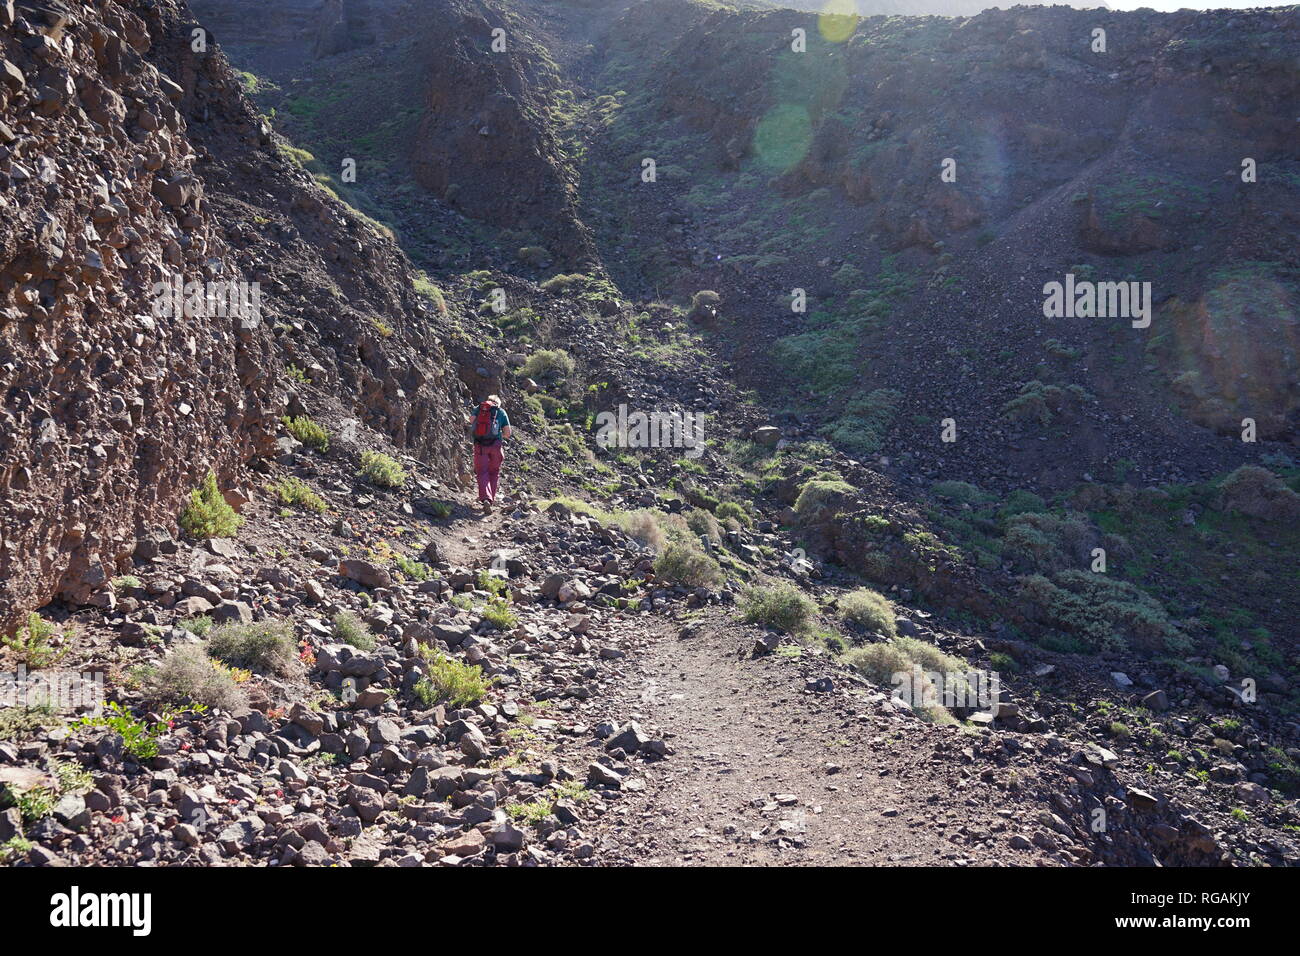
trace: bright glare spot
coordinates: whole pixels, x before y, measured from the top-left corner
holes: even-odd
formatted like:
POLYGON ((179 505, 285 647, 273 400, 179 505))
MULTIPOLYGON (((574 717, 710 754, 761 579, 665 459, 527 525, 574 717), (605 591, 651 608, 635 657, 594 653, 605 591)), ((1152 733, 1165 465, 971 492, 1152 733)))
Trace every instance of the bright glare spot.
POLYGON ((847 41, 852 35, 857 26, 858 18, 855 0, 827 0, 818 17, 818 28, 821 35, 827 42, 840 43, 847 41))

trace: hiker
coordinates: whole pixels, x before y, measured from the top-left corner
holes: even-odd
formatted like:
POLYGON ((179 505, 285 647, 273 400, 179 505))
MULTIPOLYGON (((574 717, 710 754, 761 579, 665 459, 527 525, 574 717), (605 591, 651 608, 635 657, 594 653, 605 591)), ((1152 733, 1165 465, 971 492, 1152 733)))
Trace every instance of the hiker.
POLYGON ((500 398, 496 395, 490 395, 479 407, 473 422, 474 468, 478 484, 479 503, 483 505, 485 512, 490 512, 498 490, 500 470, 503 458, 503 439, 511 437, 512 431, 507 414, 500 406, 500 398))

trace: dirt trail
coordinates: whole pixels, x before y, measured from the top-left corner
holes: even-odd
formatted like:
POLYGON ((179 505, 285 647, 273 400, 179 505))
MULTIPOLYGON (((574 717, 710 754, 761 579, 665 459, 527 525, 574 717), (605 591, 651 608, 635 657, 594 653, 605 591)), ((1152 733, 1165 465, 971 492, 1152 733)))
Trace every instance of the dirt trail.
MULTIPOLYGON (((849 682, 821 658, 792 653, 795 645, 756 659, 748 654, 760 631, 733 620, 734 612, 716 608, 690 618, 690 637, 680 637, 684 623, 646 614, 606 618, 606 634, 629 653, 601 682, 601 711, 636 720, 674 749, 671 757, 637 768, 624 795, 591 833, 599 862, 608 865, 954 865, 1033 864, 1045 856, 1036 848, 1015 851, 1007 843, 1024 811, 1012 795, 975 774, 961 753, 971 742, 955 729, 934 727, 892 712, 870 688, 849 682), (830 693, 807 690, 808 680, 830 675, 835 687, 830 693)), ((453 523, 440 545, 454 562, 472 566, 499 548, 512 546, 508 508, 453 523)), ((564 757, 575 767, 596 755, 585 742, 564 757)))
POLYGON ((822 693, 805 690, 806 678, 820 674, 815 663, 778 655, 754 659, 737 652, 752 645, 754 632, 717 615, 704 618, 696 636, 679 640, 674 628, 648 643, 630 671, 623 691, 644 722, 661 730, 677 753, 649 769, 645 791, 628 796, 624 811, 602 823, 602 862, 650 865, 831 865, 840 864, 953 865, 1036 862, 1037 853, 1009 849, 1010 822, 995 811, 1010 814, 1011 798, 963 770, 958 732, 919 726, 914 720, 879 714, 863 688, 822 693), (936 743, 952 753, 935 758, 936 743))

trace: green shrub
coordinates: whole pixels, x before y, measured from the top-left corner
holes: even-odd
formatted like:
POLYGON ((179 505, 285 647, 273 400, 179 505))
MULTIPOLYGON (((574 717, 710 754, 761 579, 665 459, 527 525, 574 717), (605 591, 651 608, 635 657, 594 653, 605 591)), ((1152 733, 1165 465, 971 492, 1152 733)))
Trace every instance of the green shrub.
POLYGON ((654 568, 656 575, 664 581, 691 587, 712 587, 721 583, 725 577, 717 561, 710 556, 684 543, 674 543, 668 545, 655 561, 654 568))
POLYGON ((1191 642, 1168 617, 1162 605, 1132 584, 1085 571, 1067 570, 1048 578, 1042 575, 1031 575, 1020 579, 1018 597, 1028 617, 1038 624, 1058 629, 1094 651, 1128 650, 1131 645, 1148 652, 1182 654, 1191 649, 1191 642))
POLYGON ((720 502, 715 511, 716 517, 721 520, 732 518, 745 527, 753 526, 753 519, 743 506, 735 502, 720 502))
POLYGON ((987 500, 988 496, 974 485, 960 481, 942 481, 934 483, 932 491, 938 496, 955 500, 960 502, 973 504, 987 500))
POLYGON ((179 622, 181 627, 200 637, 204 636, 211 630, 215 623, 212 617, 205 615, 198 615, 183 620, 179 622))
POLYGON ((566 379, 574 374, 576 366, 570 355, 562 350, 541 350, 529 356, 519 371, 520 376, 537 380, 552 374, 561 379, 566 379))
POLYGON ((228 669, 215 665, 202 648, 192 645, 178 648, 166 656, 158 667, 149 672, 144 681, 144 692, 147 699, 153 702, 174 705, 188 703, 230 711, 237 711, 247 703, 247 697, 228 669))
POLYGON ((329 447, 329 433, 325 428, 306 416, 291 417, 285 416, 282 421, 291 436, 308 447, 324 453, 329 447))
POLYGON ((364 451, 361 457, 360 477, 379 487, 391 489, 399 488, 404 485, 408 477, 406 471, 396 460, 385 454, 373 451, 364 451))
POLYGON ((360 617, 353 612, 344 610, 337 613, 333 619, 333 632, 336 639, 344 643, 363 651, 372 651, 376 646, 376 641, 370 629, 360 617))
POLYGON ((51 645, 51 639, 59 632, 54 626, 47 622, 37 613, 30 612, 26 624, 19 627, 14 634, 3 638, 3 644, 18 662, 24 664, 30 671, 45 668, 58 662, 66 652, 66 648, 57 648, 51 645))
POLYGON ((121 595, 129 590, 141 588, 143 585, 140 579, 133 575, 125 575, 114 578, 111 583, 115 593, 121 595))
POLYGON ((851 485, 841 480, 813 479, 804 484, 795 502, 794 509, 798 517, 805 522, 819 520, 828 516, 823 513, 833 504, 838 505, 842 499, 854 496, 856 489, 851 485))
POLYGON ((1076 385, 1062 387, 1035 380, 1024 384, 1016 397, 1004 404, 1001 410, 1002 416, 1015 420, 1034 421, 1043 426, 1047 425, 1058 415, 1091 398, 1087 391, 1076 385))
POLYGON ((700 508, 694 508, 685 515, 685 519, 691 532, 698 537, 705 537, 716 541, 721 539, 721 528, 718 521, 712 513, 700 508))
POLYGON ((443 292, 428 279, 427 275, 422 272, 417 272, 413 280, 413 287, 417 293, 430 301, 440 314, 446 314, 448 310, 443 292))
POLYGON ((232 666, 249 669, 265 674, 286 677, 294 675, 299 668, 295 642, 291 626, 286 622, 275 621, 243 625, 233 624, 220 625, 211 632, 207 648, 211 655, 232 666))
POLYGON ((169 730, 168 724, 163 722, 147 723, 134 717, 124 706, 116 702, 110 702, 99 716, 88 716, 80 718, 70 726, 77 728, 106 728, 122 738, 124 751, 139 761, 151 760, 159 754, 159 738, 169 730))
POLYGON ((861 588, 848 593, 839 599, 839 614, 845 622, 861 629, 875 632, 892 639, 896 634, 895 614, 889 602, 883 595, 869 588, 861 588))
POLYGON ((305 482, 293 477, 286 477, 276 484, 274 489, 281 504, 296 506, 317 513, 322 513, 326 511, 328 506, 324 499, 310 488, 305 482))
POLYGON ((481 667, 468 665, 444 654, 438 650, 422 645, 421 655, 428 674, 414 686, 413 694, 425 708, 445 704, 455 708, 466 707, 476 704, 483 699, 491 685, 493 679, 483 675, 481 667))
POLYGON ((233 537, 244 521, 225 500, 218 488, 215 473, 210 471, 199 489, 192 491, 190 501, 181 512, 179 523, 185 534, 196 540, 233 537))
POLYGON ((852 649, 845 655, 844 660, 874 682, 888 686, 896 674, 912 671, 915 666, 924 671, 945 674, 964 674, 969 670, 966 662, 962 659, 945 653, 938 648, 918 639, 906 637, 898 637, 889 642, 875 643, 852 649))
POLYGON ((782 583, 769 587, 758 587, 748 590, 742 599, 741 605, 744 621, 751 623, 758 623, 786 633, 796 633, 805 628, 817 612, 816 604, 799 589, 791 585, 782 583))
POLYGON ((1278 521, 1294 521, 1300 518, 1300 496, 1288 487, 1277 475, 1262 467, 1251 465, 1243 465, 1227 476, 1221 487, 1221 505, 1223 509, 1240 513, 1255 518, 1278 521))
POLYGON ((1084 516, 1072 513, 1061 516, 1050 514, 1022 513, 1008 518, 1003 544, 1003 554, 1022 570, 1049 572, 1081 567, 1088 563, 1093 539, 1092 529, 1084 516))
POLYGON ((499 630, 508 631, 514 628, 518 622, 517 617, 510 607, 509 603, 503 598, 498 597, 489 600, 482 610, 482 618, 499 630))
POLYGON ((435 570, 426 564, 419 562, 404 555, 399 554, 394 557, 394 563, 403 576, 418 581, 428 581, 436 576, 435 570))

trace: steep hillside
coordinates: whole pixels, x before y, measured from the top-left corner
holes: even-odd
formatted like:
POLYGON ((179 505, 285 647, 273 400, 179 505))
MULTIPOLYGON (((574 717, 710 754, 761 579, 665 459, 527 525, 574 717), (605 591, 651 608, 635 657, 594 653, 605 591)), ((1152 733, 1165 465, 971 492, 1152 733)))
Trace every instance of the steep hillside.
POLYGON ((4 178, 2 367, 4 404, 0 572, 2 626, 54 596, 112 603, 108 581, 127 565, 137 537, 150 527, 172 523, 183 500, 211 469, 236 503, 249 494, 242 466, 274 452, 281 413, 330 397, 340 411, 422 454, 450 476, 450 434, 460 428, 457 375, 434 337, 431 307, 412 289, 412 275, 394 244, 321 192, 278 151, 219 52, 194 53, 189 38, 193 22, 177 4, 107 4, 101 12, 58 1, 5 5, 4 178), (155 284, 238 281, 260 285, 257 314, 198 317, 157 298, 155 284), (285 376, 286 363, 301 370, 302 383, 285 376))
POLYGON ((0 0, 0 674, 32 674, 24 701, 0 707, 0 861, 6 865, 475 866, 730 864, 1279 866, 1300 863, 1299 469, 1296 465, 1297 11, 1196 14, 1016 7, 967 17, 853 17, 690 0, 148 0, 0 0), (504 490, 492 507, 474 507, 466 413, 490 392, 501 395, 515 431, 505 445, 504 490), (1151 282, 1151 319, 1045 316, 1045 286, 1076 280, 1151 282), (249 282, 256 308, 237 315, 185 295, 185 283, 249 282), (36 694, 69 674, 90 682, 104 699, 36 694))

